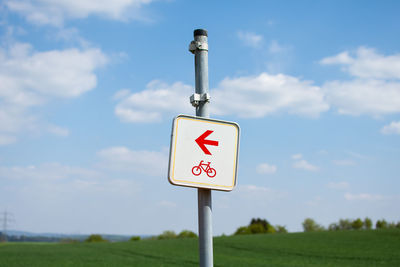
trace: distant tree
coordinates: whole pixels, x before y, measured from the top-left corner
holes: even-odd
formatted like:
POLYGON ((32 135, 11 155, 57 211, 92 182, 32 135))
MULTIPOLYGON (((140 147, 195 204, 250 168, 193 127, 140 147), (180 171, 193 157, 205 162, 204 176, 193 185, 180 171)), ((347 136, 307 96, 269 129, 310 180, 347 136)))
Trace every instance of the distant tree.
POLYGON ((140 241, 141 239, 141 237, 139 236, 132 236, 130 239, 130 241, 140 241))
POLYGON ((235 235, 244 235, 251 234, 251 232, 249 228, 250 227, 244 226, 240 227, 239 227, 234 234, 235 235))
POLYGON ((339 223, 340 230, 351 230, 352 228, 352 222, 348 219, 341 219, 340 218, 339 223))
POLYGON ((170 231, 168 230, 166 231, 165 231, 156 238, 159 239, 172 239, 177 237, 176 233, 174 231, 170 231))
POLYGON ((266 229, 264 228, 262 224, 255 223, 257 224, 251 224, 248 226, 249 230, 252 234, 257 234, 266 233, 266 229))
POLYGON ((275 229, 267 220, 258 218, 253 218, 250 223, 249 226, 250 231, 255 234, 262 233, 275 233, 276 231, 275 229))
POLYGON ((352 227, 352 229, 357 230, 361 229, 363 226, 363 221, 359 218, 355 219, 357 220, 352 221, 351 225, 352 227))
POLYGON ((181 231, 178 235, 178 238, 197 238, 197 234, 191 231, 187 230, 185 230, 181 231))
POLYGON ((287 228, 286 230, 286 226, 276 225, 275 227, 276 233, 288 233, 287 228))
POLYGON ((318 224, 311 218, 306 218, 303 222, 302 224, 304 232, 308 232, 323 231, 324 229, 324 227, 318 224))
POLYGON ((258 218, 253 218, 248 226, 243 226, 238 228, 234 234, 234 235, 253 234, 276 233, 276 230, 267 220, 258 218))
POLYGON ((340 230, 340 226, 336 223, 331 223, 328 228, 329 231, 336 231, 340 230))
POLYGON ((396 228, 400 229, 400 221, 396 224, 396 228))
POLYGON ((376 223, 376 229, 386 229, 388 226, 387 222, 383 219, 382 220, 378 220, 376 223))
POLYGON ((362 225, 364 225, 364 229, 368 230, 372 229, 372 220, 370 218, 366 217, 364 220, 364 224, 362 225))
POLYGON ((99 234, 92 234, 84 241, 87 242, 107 242, 109 241, 105 239, 99 234))
POLYGON ((269 223, 267 220, 258 218, 252 218, 250 222, 250 225, 261 224, 265 230, 266 229, 267 229, 270 224, 269 223))
POLYGON ((270 224, 266 230, 266 233, 272 233, 270 234, 276 233, 276 230, 274 226, 271 225, 270 224))

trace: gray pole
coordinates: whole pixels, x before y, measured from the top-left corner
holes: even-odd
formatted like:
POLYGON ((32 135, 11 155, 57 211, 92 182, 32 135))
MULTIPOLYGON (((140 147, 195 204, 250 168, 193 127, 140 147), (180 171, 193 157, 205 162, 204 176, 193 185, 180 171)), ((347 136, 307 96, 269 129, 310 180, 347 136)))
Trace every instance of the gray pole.
MULTIPOLYGON (((189 49, 191 52, 195 54, 195 93, 191 98, 192 105, 196 107, 196 116, 209 118, 209 99, 208 88, 209 90, 208 81, 208 34, 206 30, 202 29, 198 29, 194 31, 194 41, 191 42, 189 49)), ((199 238, 199 249, 200 267, 213 267, 213 248, 212 225, 212 206, 211 189, 204 189, 198 188, 198 216, 199 238)))

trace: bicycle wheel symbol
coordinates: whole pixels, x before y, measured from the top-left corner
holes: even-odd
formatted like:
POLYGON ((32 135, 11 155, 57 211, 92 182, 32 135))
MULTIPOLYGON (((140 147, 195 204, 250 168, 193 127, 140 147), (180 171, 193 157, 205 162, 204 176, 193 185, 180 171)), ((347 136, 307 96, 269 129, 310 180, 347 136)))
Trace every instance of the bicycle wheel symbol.
POLYGON ((200 175, 202 171, 200 167, 199 166, 195 166, 192 168, 192 172, 195 176, 199 176, 200 175))
POLYGON ((192 169, 192 171, 193 175, 198 176, 204 171, 207 175, 208 177, 212 178, 216 176, 216 170, 209 165, 212 163, 208 162, 207 164, 202 161, 200 161, 199 165, 194 166, 192 169))
POLYGON ((213 168, 209 168, 209 170, 205 173, 211 178, 212 178, 216 176, 216 170, 213 168))

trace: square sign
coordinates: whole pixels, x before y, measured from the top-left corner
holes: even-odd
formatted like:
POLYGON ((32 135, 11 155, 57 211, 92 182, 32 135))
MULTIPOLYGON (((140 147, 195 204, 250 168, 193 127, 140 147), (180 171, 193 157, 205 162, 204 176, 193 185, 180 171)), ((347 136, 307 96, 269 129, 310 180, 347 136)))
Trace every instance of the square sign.
POLYGON ((213 119, 183 115, 178 115, 173 121, 170 151, 169 168, 168 179, 174 185, 229 191, 233 189, 236 184, 238 155, 239 149, 239 138, 240 130, 239 125, 233 122, 222 121, 213 119))

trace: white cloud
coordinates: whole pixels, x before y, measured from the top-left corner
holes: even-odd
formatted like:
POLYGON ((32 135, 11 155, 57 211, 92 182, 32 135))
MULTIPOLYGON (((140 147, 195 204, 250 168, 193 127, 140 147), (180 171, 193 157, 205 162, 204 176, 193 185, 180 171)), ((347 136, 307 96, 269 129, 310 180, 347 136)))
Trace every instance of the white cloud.
POLYGON ((343 190, 348 189, 350 187, 349 183, 345 182, 329 182, 327 186, 332 189, 343 190))
POLYGON ((267 163, 260 163, 257 167, 256 169, 258 173, 263 174, 271 174, 276 173, 277 169, 278 168, 274 165, 271 165, 267 163))
POLYGON ((168 163, 168 151, 158 151, 136 150, 131 150, 125 147, 119 146, 121 147, 113 147, 107 148, 102 150, 97 153, 101 161, 99 165, 103 168, 109 169, 114 171, 125 172, 131 172, 155 176, 165 175, 167 173, 168 163))
POLYGON ((115 108, 115 113, 123 122, 155 122, 160 121, 164 118, 171 118, 171 115, 175 115, 179 113, 193 113, 194 110, 189 101, 189 97, 194 91, 193 87, 177 82, 171 85, 155 80, 147 84, 146 89, 137 93, 128 94, 126 90, 117 92, 114 97, 121 100, 115 108))
POLYGON ((323 89, 327 100, 332 106, 336 106, 340 114, 359 115, 366 114, 374 116, 379 116, 389 114, 400 113, 400 83, 382 80, 371 79, 365 80, 358 79, 351 81, 334 81, 324 84, 323 89))
POLYGON ((57 163, 47 163, 39 165, 18 166, 8 167, 0 166, 0 177, 4 179, 8 179, 28 181, 42 181, 40 182, 48 181, 67 180, 72 178, 77 179, 82 179, 97 178, 101 175, 96 171, 92 170, 83 168, 64 165, 57 163))
POLYGON ((356 194, 346 193, 344 196, 345 199, 350 201, 357 200, 363 200, 372 201, 381 200, 385 198, 381 195, 377 194, 372 194, 364 193, 356 194))
POLYGON ((375 117, 389 114, 400 113, 400 54, 395 54, 386 56, 379 54, 373 49, 363 47, 359 47, 354 53, 347 51, 342 52, 335 56, 322 59, 320 63, 324 65, 330 65, 334 64, 342 66, 342 70, 355 78, 349 81, 330 81, 325 83, 323 88, 327 101, 333 106, 337 107, 339 114, 358 115, 367 114, 375 117))
MULTIPOLYGON (((0 118, 2 122, 0 125, 0 135, 5 136, 9 136, 8 140, 13 140, 22 131, 28 131, 37 130, 38 126, 38 118, 32 110, 35 107, 43 105, 50 100, 58 98, 72 98, 77 97, 94 88, 97 83, 97 78, 94 71, 107 63, 107 57, 98 49, 90 48, 83 50, 76 49, 56 50, 41 52, 34 51, 30 44, 16 43, 5 49, 0 49, 0 118)), ((57 133, 63 135, 67 135, 65 128, 62 132, 59 127, 57 133)), ((54 132, 50 128, 49 132, 54 132)))
POLYGON ((319 87, 312 85, 312 82, 299 80, 298 78, 282 74, 272 75, 266 73, 262 73, 257 76, 248 76, 236 78, 226 78, 220 83, 216 89, 211 92, 212 102, 211 108, 213 114, 222 115, 234 114, 240 117, 251 118, 257 118, 276 113, 282 112, 310 117, 317 117, 321 113, 329 109, 329 105, 325 102, 323 94, 319 87))
POLYGON ((93 71, 107 62, 105 55, 98 49, 88 49, 83 51, 78 49, 54 50, 42 52, 34 52, 32 48, 29 44, 15 44, 7 53, 2 55, 0 63, 1 65, 1 77, 2 83, 9 86, 2 86, 1 91, 9 96, 9 99, 19 104, 32 105, 40 102, 42 96, 65 97, 76 97, 96 87, 97 79, 93 71), (19 93, 11 99, 11 91, 19 93), (30 100, 33 93, 34 99, 30 100))
POLYGON ((381 133, 388 135, 391 134, 400 134, 400 121, 394 122, 396 121, 394 121, 389 124, 390 125, 386 125, 381 129, 381 133))
POLYGON ((340 53, 335 56, 325 58, 320 61, 320 63, 324 65, 339 64, 350 64, 355 61, 354 60, 354 59, 349 56, 349 52, 347 51, 340 53))
POLYGON ((303 158, 302 154, 294 154, 296 155, 292 155, 292 159, 294 160, 293 167, 299 169, 301 169, 309 171, 316 171, 320 169, 316 166, 311 164, 304 159, 303 158))
POLYGON ((299 160, 293 163, 293 167, 299 169, 301 169, 309 171, 317 171, 318 169, 318 167, 314 165, 310 164, 310 163, 303 159, 301 160, 299 160))
POLYGON ((343 66, 342 70, 349 73, 351 75, 359 78, 376 79, 400 79, 400 54, 395 54, 387 56, 382 55, 377 53, 374 49, 363 47, 359 47, 356 51, 354 56, 351 56, 349 50, 332 57, 328 57, 321 60, 320 63, 326 65, 337 64, 343 66))
POLYGON ((58 163, 45 163, 37 165, 18 166, 0 166, 0 181, 12 181, 12 184, 25 185, 23 186, 33 185, 36 187, 43 187, 42 189, 55 187, 61 190, 61 186, 66 186, 68 191, 75 189, 86 191, 97 192, 103 191, 116 193, 127 190, 130 192, 137 187, 136 182, 139 174, 141 179, 145 175, 165 175, 168 161, 168 152, 166 148, 160 152, 156 151, 137 151, 131 150, 125 147, 112 147, 101 150, 97 154, 99 160, 90 167, 85 167, 71 166, 58 163), (125 187, 135 185, 129 189, 125 187), (128 175, 129 179, 122 177, 127 177, 128 175))
MULTIPOLYGON (((240 117, 251 118, 257 118, 280 112, 310 117, 317 117, 321 113, 329 109, 329 105, 325 101, 322 93, 319 87, 314 86, 308 81, 302 81, 297 78, 281 74, 275 75, 270 75, 265 72, 257 76, 253 76, 234 78, 225 78, 215 89, 211 90, 211 113, 215 115, 236 115, 240 117)), ((113 97, 121 101, 115 106, 115 113, 123 122, 155 122, 160 121, 164 118, 169 118, 173 115, 180 113, 193 113, 194 109, 189 102, 189 97, 194 91, 194 87, 178 82, 171 85, 155 80, 147 85, 145 90, 136 93, 128 94, 126 90, 121 90, 113 97)))
POLYGON ((262 35, 259 35, 251 32, 247 32, 239 31, 237 34, 238 37, 245 45, 256 48, 260 46, 263 41, 263 39, 262 35))
MULTIPOLYGON (((129 202, 133 201, 133 197, 140 191, 140 187, 134 179, 121 178, 115 173, 109 173, 91 168, 84 168, 56 163, 48 163, 44 164, 25 166, 0 166, 0 180, 3 184, 0 188, 0 195, 5 196, 11 201, 13 209, 18 210, 20 214, 25 214, 33 211, 51 219, 63 221, 62 217, 77 216, 77 210, 86 211, 79 215, 89 225, 91 218, 98 207, 105 207, 109 205, 108 209, 119 207, 129 199, 129 202)), ((38 223, 46 223, 41 219, 36 218, 38 223)), ((51 222, 47 227, 53 227, 51 222)), ((28 216, 30 221, 35 219, 28 216)), ((95 212, 101 212, 101 210, 95 212)))
POLYGON ((86 18, 92 15, 103 17, 108 19, 124 21, 132 19, 143 20, 145 19, 141 13, 139 12, 141 7, 152 2, 152 0, 116 0, 112 1, 102 0, 87 0, 83 1, 75 0, 7 0, 5 3, 9 10, 16 12, 22 15, 30 22, 40 25, 47 25, 62 26, 66 19, 79 19, 86 18))
MULTIPOLYGON (((371 50, 360 48, 357 53, 357 57, 352 57, 348 52, 344 52, 334 57, 322 59, 321 64, 343 64, 348 67, 347 71, 359 78, 349 81, 332 81, 325 83, 322 87, 314 86, 313 82, 282 74, 271 75, 265 72, 255 76, 245 76, 233 78, 228 77, 224 79, 211 92, 211 101, 210 110, 212 115, 233 115, 245 118, 258 118, 278 113, 284 113, 310 117, 317 117, 322 113, 327 111, 331 106, 336 108, 340 114, 358 115, 367 114, 375 117, 400 112, 400 83, 396 81, 377 79, 381 77, 398 78, 396 72, 390 73, 383 68, 379 75, 371 75, 373 71, 368 69, 361 71, 361 67, 354 67, 359 65, 357 61, 366 62, 368 57, 376 59, 380 62, 395 62, 399 56, 397 55, 387 57, 376 54, 371 50)), ((179 82, 168 84, 156 80, 149 83, 145 90, 130 94, 125 90, 118 92, 114 98, 119 100, 114 112, 123 122, 154 122, 178 113, 191 113, 193 109, 188 102, 188 98, 194 91, 193 87, 179 82)), ((307 168, 307 162, 303 161, 300 165, 307 168)), ((369 67, 374 70, 379 67, 369 67)))

